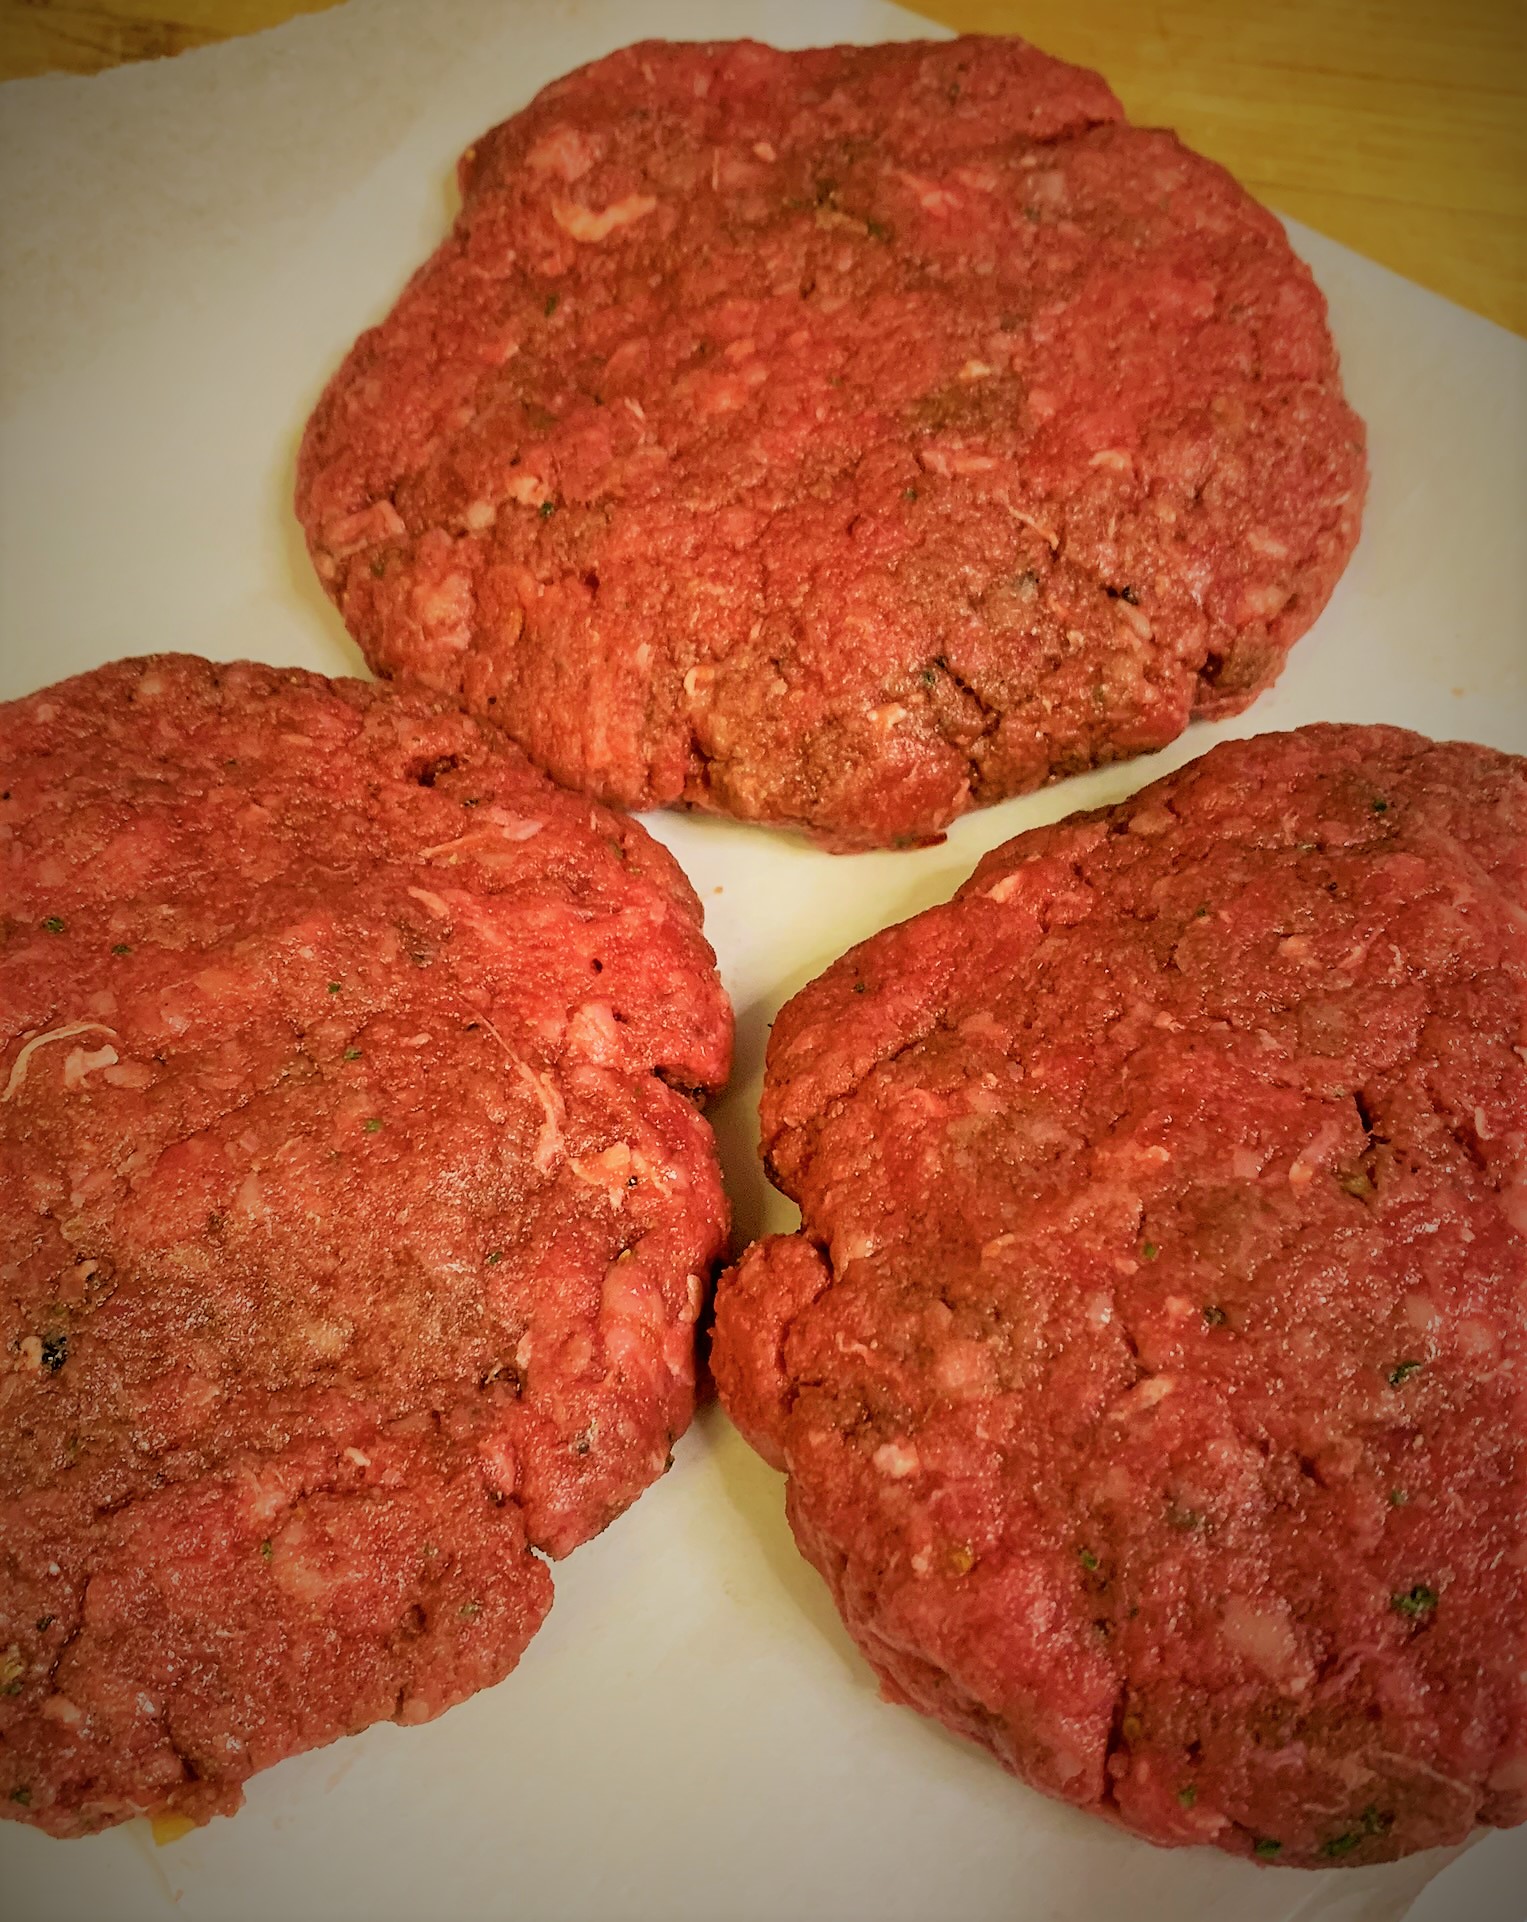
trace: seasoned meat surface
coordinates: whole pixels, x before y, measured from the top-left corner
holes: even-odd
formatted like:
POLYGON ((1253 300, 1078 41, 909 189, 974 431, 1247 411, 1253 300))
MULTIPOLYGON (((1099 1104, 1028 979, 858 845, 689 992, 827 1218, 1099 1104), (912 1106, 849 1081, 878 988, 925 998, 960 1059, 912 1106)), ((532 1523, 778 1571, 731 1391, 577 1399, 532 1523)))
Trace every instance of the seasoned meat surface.
POLYGON ((660 1473, 693 1408, 693 1321, 727 1227, 714 1149, 693 1097, 725 1080, 732 1024, 692 892, 670 857, 635 824, 553 786, 501 735, 428 697, 290 671, 164 656, 107 667, 0 709, 4 875, 0 978, 0 1811, 72 1835, 146 1811, 205 1817, 237 1806, 252 1771, 382 1718, 421 1721, 507 1673, 551 1603, 547 1564, 599 1530, 660 1473))
POLYGON ((1161 747, 1196 714, 1232 713, 1266 686, 1327 599, 1356 539, 1365 483, 1362 427, 1343 400, 1322 297, 1273 216, 1169 133, 1131 127, 1104 82, 1012 38, 782 52, 751 43, 634 46, 557 81, 462 159, 462 208, 451 235, 342 365, 307 427, 296 503, 320 577, 376 670, 464 698, 563 782, 630 807, 687 805, 804 829, 833 849, 933 840, 957 814, 1090 766, 1161 747))
POLYGON ((725 1405, 758 1449, 786 1471, 789 1520, 892 1700, 909 1703, 986 1746, 1027 1782, 1165 1844, 1203 1843, 1282 1864, 1368 1863, 1521 1820, 1527 1809, 1523 1358, 1527 1270, 1527 762, 1381 727, 1322 726, 1226 744, 1117 806, 1024 834, 987 856, 950 902, 861 943, 788 1004, 773 1030, 763 1108, 764 1146, 776 1180, 802 1207, 801 1233, 757 1242, 719 1287, 713 1366, 725 1405))

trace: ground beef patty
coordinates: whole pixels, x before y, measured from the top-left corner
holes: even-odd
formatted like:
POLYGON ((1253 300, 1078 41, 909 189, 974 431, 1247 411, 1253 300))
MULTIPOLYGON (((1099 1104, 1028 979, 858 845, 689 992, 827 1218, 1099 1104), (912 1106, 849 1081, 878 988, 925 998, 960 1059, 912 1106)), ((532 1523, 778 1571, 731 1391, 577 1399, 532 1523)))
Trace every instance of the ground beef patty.
POLYGON ((929 839, 962 811, 1173 739, 1192 715, 1232 713, 1268 684, 1328 597, 1355 541, 1365 482, 1362 428, 1342 399, 1322 298, 1273 217, 1169 133, 1131 128, 1103 81, 1012 39, 782 53, 751 43, 635 46, 559 81, 465 155, 457 226, 381 327, 362 336, 317 408, 302 449, 296 502, 319 573, 375 669, 465 697, 562 781, 632 808, 681 803, 808 830, 835 849, 929 839))
POLYGON ((787 1470, 790 1521, 888 1694, 982 1743, 1029 1783, 1150 1837, 1306 1866, 1385 1859, 1525 1814, 1523 1353, 1527 762, 1384 728, 1325 727, 1228 744, 1118 806, 1025 834, 988 856, 953 900, 857 947, 788 1005, 774 1030, 762 1116, 775 1179, 801 1202, 802 1233, 758 1242, 720 1287, 714 1366, 725 1405, 761 1452, 787 1470))
POLYGON ((660 1473, 693 1405, 692 1322, 726 1228, 713 1142, 690 1097, 725 1078, 731 1023, 692 892, 670 857, 632 823, 555 789, 501 736, 428 697, 259 666, 166 657, 116 664, 0 709, 5 851, 0 1146, 0 1811, 72 1835, 145 1811, 230 1812, 252 1771, 383 1718, 418 1722, 504 1676, 552 1600, 546 1563, 595 1534, 660 1473))

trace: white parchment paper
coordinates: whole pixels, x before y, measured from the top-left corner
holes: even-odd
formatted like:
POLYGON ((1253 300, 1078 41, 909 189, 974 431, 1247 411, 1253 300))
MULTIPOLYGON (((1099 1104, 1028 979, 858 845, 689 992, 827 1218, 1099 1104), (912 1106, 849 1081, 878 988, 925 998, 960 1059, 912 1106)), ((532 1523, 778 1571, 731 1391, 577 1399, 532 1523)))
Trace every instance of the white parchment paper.
MULTIPOLYGON (((1260 1870, 1207 1851, 1161 1852, 1022 1789, 981 1756, 907 1712, 886 1707, 784 1526, 779 1485, 712 1408, 680 1447, 675 1469, 622 1523, 556 1570, 557 1606, 514 1677, 423 1729, 382 1727, 256 1778, 244 1813, 156 1851, 140 1826, 67 1845, 0 1823, 0 1907, 22 1919, 532 1918, 1058 1922, 1392 1922, 1447 1858, 1316 1874, 1260 1870)), ((313 580, 289 506, 295 447, 309 409, 355 333, 380 317, 451 218, 457 153, 559 72, 634 38, 753 34, 786 46, 936 31, 872 0, 541 0, 356 0, 258 37, 89 80, 51 77, 0 88, 0 697, 124 655, 165 648, 363 673, 359 656, 313 580)), ((938 850, 834 859, 774 834, 696 818, 652 821, 695 880, 739 1016, 738 1078, 715 1116, 743 1237, 790 1220, 756 1168, 754 1117, 766 1026, 781 1002, 849 943, 948 894, 982 851, 1027 826, 1124 794, 1227 734, 1324 719, 1384 720, 1527 752, 1527 344, 1301 229, 1294 235, 1328 293, 1351 398, 1370 424, 1373 492, 1361 547, 1329 610, 1252 712, 1143 760, 966 819, 938 850)), ((1481 1842, 1420 1897, 1415 1922, 1515 1922, 1527 1909, 1527 1834, 1481 1842)))

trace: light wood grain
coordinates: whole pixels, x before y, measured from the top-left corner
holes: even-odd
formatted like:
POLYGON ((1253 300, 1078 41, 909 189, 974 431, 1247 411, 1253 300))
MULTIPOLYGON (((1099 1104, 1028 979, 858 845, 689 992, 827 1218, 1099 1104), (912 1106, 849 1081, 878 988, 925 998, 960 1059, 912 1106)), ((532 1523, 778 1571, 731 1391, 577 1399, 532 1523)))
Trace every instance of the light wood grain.
POLYGON ((1518 0, 1333 0, 1165 0, 934 0, 918 9, 964 31, 1020 32, 1048 50, 1104 71, 1135 121, 1174 127, 1186 142, 1220 161, 1263 201, 1520 333, 1527 333, 1527 5, 1518 0))
MULTIPOLYGON (((1516 331, 1527 335, 1527 3, 1516 0, 1120 0, 924 0, 919 11, 959 30, 1020 33, 1057 54, 1103 70, 1137 122, 1174 126, 1188 143, 1222 162, 1265 202, 1516 331)), ((323 7, 316 0, 0 0, 0 79, 53 70, 92 72, 129 60, 167 55, 323 7)))
POLYGON ((93 73, 133 61, 171 56, 192 48, 277 25, 299 13, 324 10, 334 0, 0 0, 0 80, 56 71, 93 73))

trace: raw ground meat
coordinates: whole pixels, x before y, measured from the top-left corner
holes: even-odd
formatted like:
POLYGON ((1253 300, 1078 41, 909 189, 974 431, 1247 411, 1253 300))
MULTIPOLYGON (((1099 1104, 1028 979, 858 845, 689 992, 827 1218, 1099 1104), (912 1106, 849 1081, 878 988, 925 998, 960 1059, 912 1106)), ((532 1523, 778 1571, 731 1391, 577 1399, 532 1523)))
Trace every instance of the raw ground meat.
POLYGON ((0 709, 4 883, 0 972, 0 1811, 66 1836, 149 1812, 203 1819, 236 1808, 251 1772, 380 1719, 422 1721, 508 1673, 552 1600, 547 1566, 603 1527, 661 1472, 693 1408, 693 1321, 727 1227, 713 1143, 693 1098, 726 1077, 732 1024, 692 892, 670 857, 634 824, 551 786, 502 735, 427 697, 289 671, 168 656, 115 664, 0 709))
POLYGON ((1527 1268, 1527 761, 1379 727, 1325 726, 1227 744, 1117 806, 1023 835, 986 857, 951 902, 862 943, 785 1007, 770 1046, 762 1133, 775 1180, 801 1204, 802 1232, 758 1242, 719 1287, 713 1366, 724 1403, 758 1449, 787 1472, 790 1522, 892 1700, 909 1703, 986 1746, 1030 1784, 1165 1844, 1206 1843, 1260 1860, 1309 1866, 1384 1860, 1527 1814, 1527 1413, 1522 1384, 1527 1268))
POLYGON ((929 841, 958 814, 1088 767, 1161 747, 1197 715, 1233 713, 1268 685, 1327 599, 1355 543, 1365 488, 1364 430, 1343 400, 1322 297, 1273 216, 1170 133, 1132 128, 1103 81, 1012 38, 781 52, 752 43, 638 44, 558 81, 465 154, 456 227, 380 327, 362 335, 320 402, 302 445, 296 503, 319 575, 375 670, 455 695, 502 726, 560 781, 629 807, 687 805, 804 829, 833 849, 929 841))

